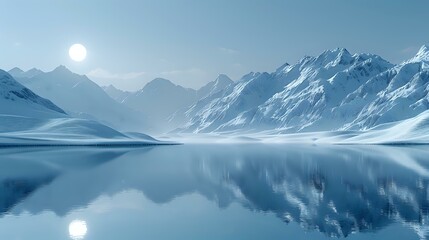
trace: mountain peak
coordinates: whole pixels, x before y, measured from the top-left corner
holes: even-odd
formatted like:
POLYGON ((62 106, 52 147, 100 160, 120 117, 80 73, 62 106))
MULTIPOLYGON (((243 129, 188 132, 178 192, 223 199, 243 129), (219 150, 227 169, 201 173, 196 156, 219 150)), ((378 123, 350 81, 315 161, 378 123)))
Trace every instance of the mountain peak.
MULTIPOLYGON (((14 79, 14 77, 6 71, 0 70, 0 101, 17 101, 26 102, 29 104, 35 104, 62 114, 66 114, 63 110, 54 104, 49 100, 41 97, 22 85, 14 79)), ((20 114, 28 114, 33 110, 34 105, 27 105, 24 107, 22 106, 15 109, 13 105, 9 108, 3 109, 2 110, 4 114, 4 111, 9 112, 20 112, 20 114)), ((38 114, 42 113, 41 109, 37 108, 36 112, 38 114)), ((23 116, 29 116, 25 115, 23 116)))
POLYGON ((259 72, 251 72, 243 76, 240 80, 240 81, 244 81, 245 82, 257 77, 261 75, 261 73, 259 72))
MULTIPOLYGON (((353 57, 346 48, 336 48, 334 49, 325 51, 317 57, 312 62, 325 67, 325 68, 329 68, 334 67, 340 65, 345 65, 349 64, 353 61, 353 57)), ((301 62, 306 63, 309 61, 307 60, 301 62)))
POLYGON ((350 52, 345 48, 337 48, 333 50, 341 53, 351 54, 350 53, 350 52))
POLYGON ((15 74, 21 74, 25 72, 21 69, 17 67, 15 67, 11 69, 7 72, 12 75, 15 74))
POLYGON ((276 71, 276 72, 283 71, 288 67, 291 65, 288 63, 284 63, 284 64, 277 68, 276 71))
POLYGON ((219 74, 215 81, 218 82, 229 83, 234 82, 225 74, 219 74))
POLYGON ((59 65, 59 66, 55 68, 52 72, 63 73, 61 72, 68 73, 72 73, 67 67, 63 65, 59 65))
POLYGON ((162 78, 156 78, 154 79, 150 82, 148 84, 152 83, 153 84, 161 84, 176 85, 170 81, 170 80, 162 78))
POLYGON ((416 62, 429 61, 429 46, 427 45, 423 45, 416 54, 415 56, 408 60, 403 63, 411 63, 416 62))
POLYGON ((336 49, 326 50, 320 55, 327 56, 332 56, 347 55, 351 55, 349 51, 345 48, 334 48, 336 49))
POLYGON ((27 77, 31 78, 32 77, 33 77, 42 73, 45 73, 41 70, 36 68, 31 68, 30 70, 26 71, 24 75, 27 77))
POLYGON ((169 80, 162 78, 156 78, 146 84, 140 91, 155 91, 158 89, 173 88, 177 86, 169 80))
POLYGON ((44 73, 40 70, 35 68, 33 68, 27 71, 23 71, 23 70, 17 67, 16 67, 12 69, 7 72, 12 75, 15 78, 31 78, 41 73, 44 73))
POLYGON ((36 68, 31 68, 31 69, 26 72, 42 72, 40 69, 36 68))
POLYGON ((343 48, 335 48, 337 49, 327 51, 326 53, 327 59, 331 59, 332 63, 328 65, 336 66, 339 65, 345 65, 349 64, 353 61, 353 57, 347 49, 343 48))
POLYGON ((429 61, 429 46, 427 45, 423 45, 418 52, 415 57, 416 58, 417 58, 424 61, 429 61))
POLYGON ((332 51, 335 55, 336 53, 337 58, 345 58, 343 57, 349 58, 349 57, 351 58, 352 56, 349 51, 345 48, 337 48, 332 51))

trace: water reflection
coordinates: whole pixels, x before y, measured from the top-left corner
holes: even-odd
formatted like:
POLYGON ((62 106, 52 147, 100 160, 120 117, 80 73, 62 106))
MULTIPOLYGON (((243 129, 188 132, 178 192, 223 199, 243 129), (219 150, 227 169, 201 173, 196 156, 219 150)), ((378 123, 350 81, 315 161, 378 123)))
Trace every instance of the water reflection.
MULTIPOLYGON (((0 162, 0 200, 2 213, 19 215, 26 211, 36 215, 49 210, 61 217, 92 204, 102 196, 111 196, 132 189, 140 191, 149 199, 158 204, 167 204, 179 197, 196 193, 217 204, 220 209, 225 209, 235 202, 253 212, 271 213, 286 223, 294 222, 300 224, 303 230, 318 231, 328 236, 346 237, 353 233, 370 231, 375 232, 392 224, 399 223, 412 229, 422 240, 428 237, 429 181, 429 147, 393 147, 371 146, 364 147, 338 146, 251 145, 187 145, 157 147, 141 149, 96 149, 33 151, 24 152, 11 149, 1 150, 3 158, 0 162)), ((72 228, 77 232, 86 234, 86 223, 81 221, 72 228)), ((177 216, 179 221, 186 216, 177 216)))

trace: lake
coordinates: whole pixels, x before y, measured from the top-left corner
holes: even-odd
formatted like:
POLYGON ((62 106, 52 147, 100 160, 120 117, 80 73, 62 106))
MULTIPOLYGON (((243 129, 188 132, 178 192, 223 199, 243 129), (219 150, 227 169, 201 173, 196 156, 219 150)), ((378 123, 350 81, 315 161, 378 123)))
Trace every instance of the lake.
POLYGON ((159 146, 136 148, 0 148, 0 239, 140 239, 334 239, 338 238, 355 239, 429 239, 429 146, 357 146, 256 144, 187 144, 172 146, 159 146))

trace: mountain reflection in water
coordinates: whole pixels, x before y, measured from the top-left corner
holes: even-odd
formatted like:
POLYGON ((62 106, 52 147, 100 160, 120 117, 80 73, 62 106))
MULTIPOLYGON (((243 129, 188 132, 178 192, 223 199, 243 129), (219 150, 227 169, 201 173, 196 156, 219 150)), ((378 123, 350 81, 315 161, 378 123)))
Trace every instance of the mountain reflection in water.
MULTIPOLYGON (((9 215, 19 216, 26 212, 35 215, 48 211, 60 216, 65 216, 77 209, 84 209, 103 196, 112 196, 128 190, 139 191, 156 204, 167 204, 182 196, 197 194, 215 203, 219 209, 227 209, 233 202, 253 212, 272 214, 286 223, 296 222, 306 231, 318 231, 329 237, 348 237, 351 233, 376 232, 392 224, 400 224, 413 230, 421 240, 428 237, 428 220, 429 147, 341 146, 268 145, 261 144, 227 145, 194 145, 150 147, 138 149, 77 148, 9 149, 0 149, 0 209, 2 216, 9 215)), ((187 217, 178 215, 178 221, 187 217)))

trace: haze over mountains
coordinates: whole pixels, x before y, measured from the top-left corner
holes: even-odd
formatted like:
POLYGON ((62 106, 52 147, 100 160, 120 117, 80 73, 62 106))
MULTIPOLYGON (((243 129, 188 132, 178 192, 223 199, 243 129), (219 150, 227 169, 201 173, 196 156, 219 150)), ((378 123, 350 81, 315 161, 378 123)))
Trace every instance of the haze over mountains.
MULTIPOLYGON (((30 77, 25 77, 27 72, 18 74, 13 77, 18 81, 39 95, 51 100, 66 111, 72 116, 95 120, 120 130, 131 131, 140 131, 147 130, 148 126, 142 114, 126 107, 115 101, 106 94, 102 88, 83 75, 79 75, 72 72, 64 66, 60 66, 50 72, 41 72, 30 77)), ((13 76, 16 71, 11 72, 13 76)))
POLYGON ((41 97, 19 83, 7 72, 0 70, 0 137, 2 146, 10 144, 58 144, 61 142, 71 144, 75 141, 80 142, 90 138, 92 140, 101 138, 110 139, 127 139, 128 137, 113 129, 94 121, 74 118, 70 116, 62 109, 49 100, 41 97))
POLYGON ((104 87, 104 90, 114 99, 128 107, 135 109, 141 112, 146 116, 148 120, 156 125, 159 131, 169 131, 174 129, 183 125, 186 120, 183 118, 183 114, 187 109, 198 101, 198 100, 221 91, 234 82, 229 77, 221 73, 216 79, 197 90, 187 88, 177 85, 166 79, 158 78, 153 80, 144 86, 142 89, 135 92, 128 92, 120 90, 112 86, 104 87))
POLYGON ((65 112, 49 100, 41 97, 37 95, 29 89, 25 87, 13 79, 11 75, 4 71, 0 69, 0 105, 2 110, 1 114, 12 116, 18 115, 26 117, 35 117, 42 116, 40 117, 51 116, 64 116, 65 112), (13 107, 9 106, 13 104, 13 107))
POLYGON ((328 50, 315 57, 306 56, 293 65, 285 64, 272 73, 250 73, 235 82, 222 73, 218 78, 197 90, 182 87, 166 79, 155 79, 136 92, 125 92, 112 86, 100 87, 85 76, 72 73, 63 65, 48 73, 35 69, 25 72, 16 68, 9 71, 17 80, 40 96, 48 99, 71 116, 95 120, 120 130, 159 133, 172 131, 194 133, 227 133, 235 132, 248 133, 263 132, 278 133, 288 133, 322 131, 366 130, 379 126, 415 117, 429 108, 429 48, 424 45, 414 57, 399 64, 393 64, 374 54, 352 54, 343 48, 328 50))

